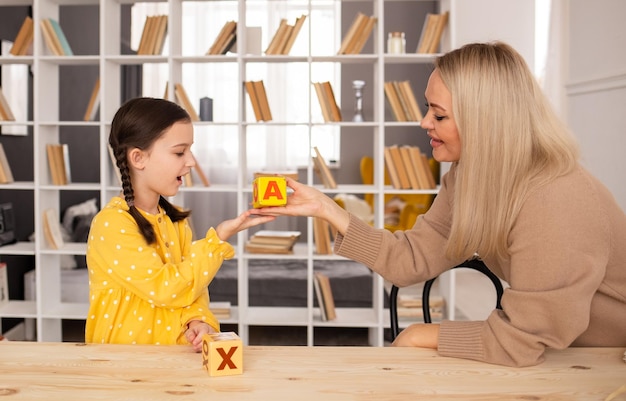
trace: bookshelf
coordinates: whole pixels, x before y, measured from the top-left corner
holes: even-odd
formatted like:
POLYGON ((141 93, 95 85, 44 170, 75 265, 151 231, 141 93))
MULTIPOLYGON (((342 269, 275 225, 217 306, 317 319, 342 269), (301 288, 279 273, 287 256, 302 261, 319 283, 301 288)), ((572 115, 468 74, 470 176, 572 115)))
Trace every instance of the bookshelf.
MULTIPOLYGON (((101 206, 120 191, 108 152, 107 141, 111 120, 121 101, 122 67, 126 65, 157 64, 167 66, 169 87, 166 95, 172 100, 176 99, 174 84, 183 83, 188 90, 193 84, 185 79, 185 66, 229 63, 240 86, 232 89, 238 93, 238 116, 236 121, 196 121, 196 131, 224 130, 238 137, 238 173, 233 181, 225 183, 211 181, 209 186, 182 187, 174 203, 189 205, 196 201, 227 199, 239 212, 246 209, 252 196, 252 174, 247 174, 246 153, 252 143, 250 138, 257 129, 269 130, 278 126, 294 127, 309 136, 314 136, 319 128, 329 124, 337 125, 346 137, 362 143, 375 160, 374 184, 364 186, 359 179, 344 180, 339 177, 337 188, 324 188, 315 176, 313 160, 306 166, 300 180, 316 186, 331 196, 341 193, 374 194, 374 225, 384 227, 384 197, 391 194, 435 194, 436 190, 396 189, 384 183, 384 149, 400 138, 395 131, 413 131, 413 135, 424 136, 417 121, 396 122, 384 94, 383 82, 412 79, 418 74, 425 81, 435 54, 386 54, 386 44, 388 31, 416 29, 418 33, 407 39, 407 53, 416 48, 420 29, 411 26, 425 17, 412 17, 400 22, 385 18, 389 8, 417 3, 411 0, 342 2, 344 34, 360 8, 375 21, 362 51, 357 54, 317 54, 312 51, 314 38, 311 32, 319 27, 309 15, 303 18, 298 40, 308 39, 308 53, 271 55, 238 53, 206 54, 215 37, 207 37, 203 52, 193 55, 183 54, 182 26, 186 1, 168 0, 167 38, 162 54, 128 55, 121 52, 122 7, 127 3, 114 0, 15 0, 19 4, 33 7, 34 32, 33 55, 0 56, 0 65, 21 64, 31 66, 33 73, 33 116, 26 121, 0 122, 4 125, 23 125, 31 130, 33 177, 0 186, 0 191, 23 191, 33 198, 34 240, 0 247, 0 256, 19 255, 34 258, 36 282, 36 300, 24 301, 13 300, 0 307, 0 318, 35 319, 38 341, 60 341, 62 337, 62 320, 84 320, 88 307, 87 303, 62 302, 61 261, 65 256, 85 255, 86 244, 67 242, 57 250, 49 246, 44 235, 44 212, 54 210, 61 214, 61 196, 74 192, 95 193, 101 206), (341 94, 342 121, 324 123, 313 83, 325 78, 311 76, 309 82, 297 86, 308 92, 308 120, 294 121, 272 109, 272 121, 257 121, 252 113, 243 83, 259 79, 246 75, 246 66, 251 63, 264 63, 270 65, 312 65, 318 63, 363 67, 367 71, 367 93, 372 105, 364 122, 350 122, 353 93, 348 78, 333 90, 341 94), (97 157, 93 158, 91 168, 99 173, 96 179, 77 180, 64 185, 53 184, 46 157, 46 144, 62 142, 61 132, 68 129, 81 131, 85 141, 97 144, 97 157), (60 18, 60 8, 97 5, 98 47, 87 53, 73 42, 76 31, 66 27, 73 21, 60 18), (50 18, 60 22, 74 55, 56 56, 48 52, 38 20, 50 18), (72 99, 62 98, 59 78, 61 68, 89 68, 94 75, 80 84, 85 96, 72 99), (86 122, 84 117, 96 80, 99 84, 98 113, 86 122), (61 116, 59 102, 80 102, 76 116, 61 116), (396 73, 400 67, 408 67, 414 74, 396 73)), ((246 344, 249 328, 256 325, 306 327, 306 345, 315 345, 315 329, 326 327, 356 327, 369 329, 371 346, 384 345, 384 330, 389 327, 389 314, 385 306, 384 280, 374 274, 371 308, 336 308, 337 319, 323 322, 315 302, 314 280, 316 261, 343 260, 337 255, 316 254, 313 236, 313 219, 302 219, 305 225, 302 238, 288 255, 262 255, 245 253, 245 245, 251 233, 240 233, 232 241, 236 247, 238 280, 237 289, 238 304, 221 324, 233 326, 246 344), (298 260, 307 272, 306 307, 253 307, 248 305, 247 265, 252 259, 298 260)), ((246 47, 246 0, 237 0, 239 17, 236 26, 239 50, 246 47)), ((432 12, 449 10, 454 24, 454 1, 419 1, 428 4, 432 12)), ((457 42, 444 30, 442 46, 447 49, 457 42)), ((453 298, 452 287, 443 279, 440 284, 449 290, 442 296, 453 298)), ((415 95, 419 98, 423 87, 414 86, 415 95)), ((228 20, 210 22, 221 28, 228 20)), ((275 27, 263 36, 276 34, 275 27)), ((315 0, 308 0, 307 10, 315 0)), ((218 216, 217 221, 231 216, 218 216)), ((339 50, 341 37, 335 47, 339 50)), ((344 165, 354 162, 346 159, 344 165)), ((198 233, 205 227, 196 227, 198 233)))

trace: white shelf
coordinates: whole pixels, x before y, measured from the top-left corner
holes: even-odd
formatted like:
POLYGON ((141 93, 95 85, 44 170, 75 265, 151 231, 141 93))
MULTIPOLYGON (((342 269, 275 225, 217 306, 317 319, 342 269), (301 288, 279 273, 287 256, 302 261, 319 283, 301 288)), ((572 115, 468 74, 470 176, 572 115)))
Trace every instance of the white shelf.
MULTIPOLYGON (((363 194, 374 193, 377 202, 375 225, 382 228, 384 215, 382 200, 385 194, 435 194, 437 190, 397 190, 383 184, 384 171, 383 152, 387 133, 398 129, 409 128, 422 133, 417 122, 393 122, 385 119, 386 101, 382 84, 388 79, 385 69, 397 66, 430 65, 436 55, 385 54, 387 30, 409 28, 397 26, 395 20, 389 28, 384 26, 386 5, 390 3, 412 5, 415 1, 373 0, 369 3, 345 1, 341 3, 372 8, 379 19, 368 43, 373 43, 374 52, 355 55, 322 55, 286 56, 227 55, 213 56, 181 54, 183 37, 180 32, 184 0, 164 0, 170 11, 168 30, 169 49, 161 56, 120 55, 121 5, 136 3, 132 0, 11 0, 6 5, 32 5, 34 20, 49 17, 59 18, 59 8, 65 5, 99 5, 99 54, 67 56, 50 56, 45 48, 39 24, 35 23, 34 55, 25 57, 0 57, 0 64, 25 64, 33 68, 34 121, 0 123, 4 125, 27 125, 33 129, 34 182, 19 182, 0 186, 0 191, 15 189, 33 191, 34 197, 35 242, 0 246, 0 255, 33 255, 36 261, 37 301, 12 301, 0 309, 0 317, 36 318, 38 341, 60 341, 62 319, 86 319, 87 303, 65 303, 60 301, 61 259, 66 256, 86 255, 86 243, 67 243, 60 249, 50 249, 46 243, 42 228, 43 210, 53 207, 61 214, 59 196, 67 191, 86 191, 99 193, 102 206, 119 191, 106 147, 111 120, 120 105, 120 65, 162 64, 168 66, 170 80, 183 81, 183 64, 202 64, 229 63, 238 71, 237 77, 245 79, 247 63, 263 63, 273 65, 333 63, 372 70, 367 83, 373 92, 373 112, 366 122, 321 123, 310 117, 305 121, 287 121, 279 116, 272 122, 253 122, 241 111, 236 121, 197 122, 196 127, 225 128, 237 132, 239 144, 238 162, 244 164, 248 130, 290 127, 307 130, 310 136, 320 127, 329 125, 373 139, 371 146, 376 168, 375 185, 341 184, 335 189, 318 188, 330 196, 340 193, 363 194), (61 127, 84 128, 99 132, 97 137, 89 133, 85 137, 100 142, 99 170, 101 182, 71 184, 63 186, 51 185, 46 158, 45 143, 59 141, 61 127), (65 121, 60 120, 58 102, 50 101, 60 98, 59 69, 67 67, 98 68, 101 80, 99 121, 65 121)), ((383 280, 378 275, 372 274, 372 308, 337 308, 337 320, 321 321, 318 308, 314 307, 313 272, 316 261, 345 260, 337 255, 316 255, 312 239, 298 243, 292 255, 264 255, 243 253, 247 233, 240 233, 237 238, 238 306, 232 308, 230 318, 221 320, 225 324, 236 324, 245 343, 249 326, 307 326, 307 345, 314 345, 314 327, 349 327, 369 329, 372 346, 384 345, 384 331, 388 326, 388 310, 384 308, 383 280), (301 260, 307 273, 307 307, 251 307, 246 305, 248 285, 247 268, 249 262, 256 259, 301 260)), ((208 186, 181 187, 179 197, 183 202, 188 197, 211 195, 233 195, 239 212, 247 209, 252 192, 249 179, 240 174, 235 182, 208 186)), ((316 182, 312 162, 301 180, 311 184, 316 182)), ((245 22, 246 0, 233 0, 238 6, 241 21, 245 22)), ((240 94, 238 108, 245 110, 249 98, 240 94)), ((307 218, 307 235, 312 237, 312 220, 307 218)), ((313 90, 309 88, 311 102, 317 101, 313 90)), ((224 23, 202 15, 212 24, 224 23)), ((312 29, 310 16, 303 29, 312 29)), ((411 18, 411 29, 421 19, 411 18)), ((316 0, 309 0, 309 8, 316 0)), ((436 7, 439 1, 430 1, 436 7)))

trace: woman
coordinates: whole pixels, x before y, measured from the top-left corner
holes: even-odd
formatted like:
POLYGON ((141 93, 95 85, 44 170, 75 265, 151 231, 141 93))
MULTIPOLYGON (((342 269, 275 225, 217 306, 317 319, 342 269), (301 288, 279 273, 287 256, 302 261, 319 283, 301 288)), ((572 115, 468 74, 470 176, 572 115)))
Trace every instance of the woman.
POLYGON ((439 324, 414 324, 402 331, 393 345, 437 348, 441 355, 464 358, 511 366, 527 366, 541 363, 546 347, 561 349, 570 346, 626 346, 626 216, 607 189, 580 165, 575 141, 553 112, 522 57, 508 45, 499 43, 470 44, 439 57, 436 61, 425 92, 428 110, 421 124, 430 138, 434 158, 440 162, 452 162, 450 170, 442 179, 440 191, 428 212, 420 217, 412 229, 393 233, 368 226, 340 208, 329 198, 313 188, 288 180, 288 184, 293 190, 286 207, 261 209, 254 213, 270 215, 304 215, 324 218, 338 230, 334 253, 359 261, 395 284, 403 286, 425 281, 472 257, 480 257, 491 270, 510 285, 502 299, 503 310, 494 310, 485 321, 444 321, 439 324))
POLYGON ((166 198, 176 195, 182 183, 182 179, 196 163, 190 151, 193 140, 193 126, 187 112, 173 102, 154 98, 135 98, 122 105, 113 118, 109 140, 122 180, 123 197, 115 196, 93 219, 88 240, 87 261, 89 271, 90 303, 86 326, 86 342, 134 344, 190 344, 197 353, 201 350, 203 334, 219 332, 219 323, 209 308, 208 286, 224 260, 234 257, 234 248, 225 241, 239 231, 275 219, 271 216, 259 218, 246 211, 234 219, 225 221, 208 230, 204 238, 192 242, 192 234, 187 218, 190 213, 171 204, 166 198))

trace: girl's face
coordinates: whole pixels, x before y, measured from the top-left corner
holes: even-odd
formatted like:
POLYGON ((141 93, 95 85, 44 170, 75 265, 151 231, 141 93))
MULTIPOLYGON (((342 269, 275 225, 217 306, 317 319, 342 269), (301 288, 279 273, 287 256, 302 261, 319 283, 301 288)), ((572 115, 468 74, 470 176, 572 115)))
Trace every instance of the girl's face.
POLYGON ((427 133, 430 138, 430 143, 433 149, 433 155, 434 159, 440 162, 454 162, 459 160, 461 153, 461 144, 456 124, 452 112, 452 97, 450 92, 441 79, 438 69, 435 69, 430 76, 425 93, 428 110, 421 122, 421 127, 427 130, 427 133))
POLYGON ((182 178, 185 174, 189 173, 195 162, 190 150, 193 140, 193 124, 178 122, 173 125, 148 149, 144 151, 137 149, 131 151, 130 158, 134 158, 135 174, 133 178, 133 185, 136 195, 140 192, 149 196, 154 195, 157 199, 160 194, 165 197, 175 195, 182 184, 182 178))

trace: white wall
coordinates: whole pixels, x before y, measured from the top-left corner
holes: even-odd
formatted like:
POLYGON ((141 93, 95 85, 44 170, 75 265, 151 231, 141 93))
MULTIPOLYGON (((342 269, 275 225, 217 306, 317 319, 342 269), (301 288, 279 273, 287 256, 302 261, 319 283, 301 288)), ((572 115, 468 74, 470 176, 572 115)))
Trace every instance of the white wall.
POLYGON ((624 20, 626 14, 626 2, 622 0, 569 0, 569 55, 568 59, 569 73, 566 89, 568 124, 580 142, 584 165, 609 188, 617 199, 622 208, 626 211, 626 27, 624 20))

